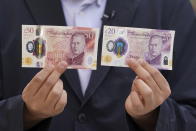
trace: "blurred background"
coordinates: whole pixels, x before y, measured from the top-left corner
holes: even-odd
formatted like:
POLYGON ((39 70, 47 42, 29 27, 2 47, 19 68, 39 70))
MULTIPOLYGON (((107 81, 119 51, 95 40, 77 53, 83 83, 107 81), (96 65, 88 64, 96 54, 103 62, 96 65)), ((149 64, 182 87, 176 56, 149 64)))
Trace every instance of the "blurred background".
POLYGON ((192 4, 195 11, 196 13, 196 0, 190 0, 192 4))

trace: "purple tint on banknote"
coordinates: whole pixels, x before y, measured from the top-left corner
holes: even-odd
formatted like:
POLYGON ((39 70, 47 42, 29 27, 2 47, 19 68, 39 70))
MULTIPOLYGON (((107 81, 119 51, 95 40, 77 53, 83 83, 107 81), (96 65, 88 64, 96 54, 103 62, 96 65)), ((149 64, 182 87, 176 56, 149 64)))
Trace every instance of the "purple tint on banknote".
POLYGON ((171 47, 172 41, 172 36, 171 31, 163 30, 152 30, 151 33, 151 37, 154 35, 158 35, 162 37, 163 42, 162 51, 164 51, 169 52, 171 47))
POLYGON ((159 35, 151 35, 150 40, 149 38, 148 51, 146 54, 145 59, 149 64, 156 65, 160 65, 161 63, 161 54, 164 41, 163 42, 163 37, 159 35))
POLYGON ((154 65, 161 66, 162 62, 164 65, 168 65, 168 58, 170 54, 171 47, 172 41, 172 35, 170 31, 160 30, 150 30, 152 31, 147 30, 141 31, 130 30, 128 31, 129 43, 130 47, 129 52, 127 56, 129 58, 133 58, 137 59, 142 58, 146 60, 149 64, 154 65))
POLYGON ((102 49, 102 61, 101 65, 109 66, 126 67, 128 66, 125 60, 131 58, 138 60, 136 59, 144 59, 154 67, 159 69, 172 70, 173 56, 173 47, 174 41, 175 31, 171 30, 167 30, 151 29, 143 28, 125 27, 105 26, 104 29, 103 45, 104 45, 102 49), (123 53, 123 46, 123 42, 127 44, 127 49, 125 45, 125 49, 123 53), (121 42, 116 41, 119 37, 125 41, 121 42), (120 57, 115 57, 117 56, 122 56, 120 57))
POLYGON ((168 57, 167 55, 165 56, 164 54, 169 54, 171 46, 171 33, 169 31, 157 30, 152 30, 149 40, 148 47, 148 51, 145 55, 145 59, 149 64, 156 65, 161 65, 162 62, 164 65, 168 65, 168 57))

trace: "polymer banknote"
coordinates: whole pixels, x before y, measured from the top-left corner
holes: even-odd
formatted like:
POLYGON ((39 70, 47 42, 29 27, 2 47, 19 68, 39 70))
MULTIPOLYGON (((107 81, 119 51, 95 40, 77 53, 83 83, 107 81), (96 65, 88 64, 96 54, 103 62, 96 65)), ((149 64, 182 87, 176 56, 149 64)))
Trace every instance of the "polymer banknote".
POLYGON ((129 66, 126 63, 126 59, 130 58, 139 59, 143 59, 156 68, 160 69, 161 70, 172 70, 173 52, 174 39, 175 35, 175 31, 169 30, 148 29, 142 28, 119 27, 112 26, 104 26, 103 37, 102 52, 101 65, 106 66, 127 67, 129 66))
POLYGON ((97 64, 97 53, 98 45, 99 29, 93 28, 76 27, 60 26, 51 26, 29 25, 22 25, 22 67, 42 68, 50 64, 55 65, 62 61, 66 61, 68 65, 68 69, 89 69, 96 70, 97 64))

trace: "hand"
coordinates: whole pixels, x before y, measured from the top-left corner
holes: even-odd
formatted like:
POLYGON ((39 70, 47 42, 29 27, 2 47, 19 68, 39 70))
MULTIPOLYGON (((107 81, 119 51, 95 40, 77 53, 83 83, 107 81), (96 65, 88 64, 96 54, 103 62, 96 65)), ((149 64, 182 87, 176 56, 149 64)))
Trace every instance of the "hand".
POLYGON ((23 100, 25 104, 24 114, 24 118, 25 128, 29 128, 33 126, 42 120, 53 116, 57 115, 63 111, 65 106, 67 102, 67 95, 65 89, 64 91, 63 83, 60 79, 61 74, 66 70, 67 65, 65 62, 61 62, 55 67, 53 66, 47 67, 43 69, 38 73, 37 73, 27 86, 25 88, 23 91, 22 96, 23 100))
POLYGON ((144 121, 142 120, 147 120, 152 116, 158 113, 154 113, 159 106, 168 98, 171 93, 170 87, 167 81, 161 73, 156 69, 143 60, 139 59, 141 60, 128 59, 127 62, 128 65, 136 74, 137 75, 132 85, 132 89, 130 94, 126 100, 125 105, 126 110, 129 115, 138 122, 138 120, 144 121))

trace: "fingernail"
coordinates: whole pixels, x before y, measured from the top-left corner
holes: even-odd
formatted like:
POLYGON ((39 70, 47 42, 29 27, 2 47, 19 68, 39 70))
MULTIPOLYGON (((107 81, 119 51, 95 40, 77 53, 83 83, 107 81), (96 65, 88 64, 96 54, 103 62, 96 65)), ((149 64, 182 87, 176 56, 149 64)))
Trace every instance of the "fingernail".
POLYGON ((63 61, 59 63, 60 68, 64 69, 65 68, 67 67, 67 63, 64 61, 63 61))
POLYGON ((143 64, 145 61, 144 60, 140 58, 139 60, 138 58, 138 63, 141 64, 143 64))
POLYGON ((139 59, 138 62, 140 65, 145 66, 147 64, 149 64, 143 59, 139 59))

